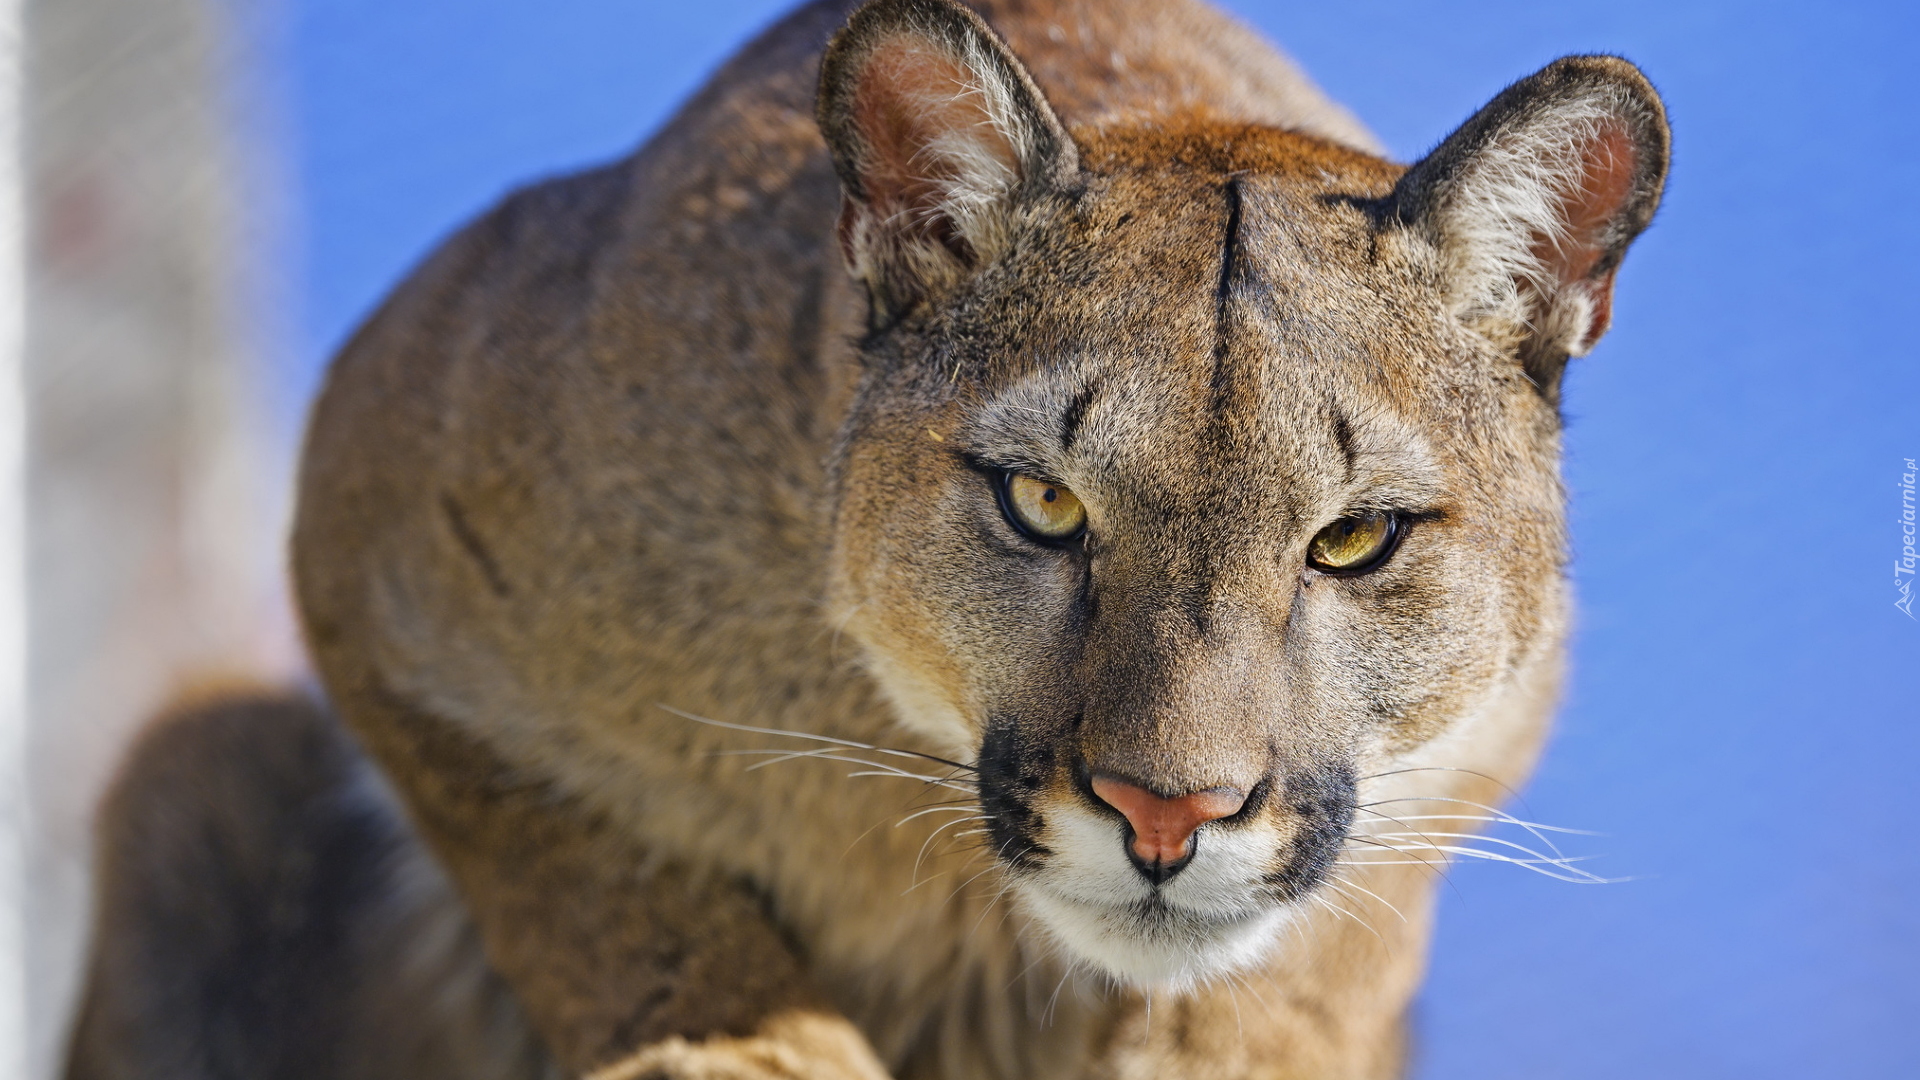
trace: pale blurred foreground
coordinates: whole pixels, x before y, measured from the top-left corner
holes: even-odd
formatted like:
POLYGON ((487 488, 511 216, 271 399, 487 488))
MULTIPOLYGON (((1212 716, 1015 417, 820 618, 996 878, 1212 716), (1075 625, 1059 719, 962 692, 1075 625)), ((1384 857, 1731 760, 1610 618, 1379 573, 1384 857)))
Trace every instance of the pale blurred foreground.
POLYGON ((87 927, 90 813, 129 733, 163 701, 195 681, 226 676, 287 674, 295 662, 280 592, 280 528, 286 440, 271 433, 254 384, 275 298, 259 273, 267 264, 258 139, 261 118, 237 107, 235 6, 198 0, 0 0, 0 503, 0 809, 5 812, 0 884, 0 1080, 58 1075, 87 927))

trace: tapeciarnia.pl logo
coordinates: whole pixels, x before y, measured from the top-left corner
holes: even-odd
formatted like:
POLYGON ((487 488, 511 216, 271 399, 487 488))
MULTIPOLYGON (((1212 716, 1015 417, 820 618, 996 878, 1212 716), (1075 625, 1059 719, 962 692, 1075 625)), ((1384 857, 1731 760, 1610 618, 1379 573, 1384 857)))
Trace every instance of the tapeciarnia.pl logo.
POLYGON ((1915 618, 1913 610, 1913 587, 1917 561, 1920 557, 1916 555, 1916 515, 1915 488, 1917 468, 1915 458, 1904 459, 1904 468, 1900 482, 1902 509, 1899 523, 1902 533, 1901 555, 1894 564, 1894 578, 1897 597, 1893 605, 1911 618, 1915 618))

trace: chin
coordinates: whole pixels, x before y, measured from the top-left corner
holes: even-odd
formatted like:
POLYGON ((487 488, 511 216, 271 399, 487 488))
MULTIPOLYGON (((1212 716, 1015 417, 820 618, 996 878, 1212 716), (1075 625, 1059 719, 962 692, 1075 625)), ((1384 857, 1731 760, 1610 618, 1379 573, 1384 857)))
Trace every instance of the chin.
POLYGON ((1079 966, 1126 986, 1145 991, 1183 992, 1256 966, 1271 956, 1281 935, 1295 915, 1295 905, 1287 904, 1234 913, 1189 910, 1158 896, 1121 903, 1108 903, 1073 897, 1037 882, 1017 883, 1013 890, 1023 909, 1063 953, 1079 966))

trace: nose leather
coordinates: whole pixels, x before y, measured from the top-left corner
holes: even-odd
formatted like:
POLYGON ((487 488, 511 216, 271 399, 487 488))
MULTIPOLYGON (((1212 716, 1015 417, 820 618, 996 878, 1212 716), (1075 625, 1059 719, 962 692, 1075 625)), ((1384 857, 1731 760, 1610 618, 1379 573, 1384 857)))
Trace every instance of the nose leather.
POLYGON ((1246 793, 1234 787, 1218 787, 1194 792, 1174 798, 1167 798, 1139 786, 1111 777, 1096 775, 1090 779, 1094 794, 1122 814, 1133 828, 1132 853, 1147 866, 1170 866, 1184 860, 1190 854, 1192 833, 1201 825, 1233 815, 1245 804, 1246 793))

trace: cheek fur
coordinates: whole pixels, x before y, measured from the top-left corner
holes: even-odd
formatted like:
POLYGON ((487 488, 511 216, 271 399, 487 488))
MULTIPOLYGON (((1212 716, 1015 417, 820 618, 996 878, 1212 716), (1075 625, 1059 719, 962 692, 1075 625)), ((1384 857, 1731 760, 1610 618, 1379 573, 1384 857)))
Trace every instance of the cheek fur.
POLYGON ((1314 579, 1303 591, 1291 628, 1292 666, 1311 703, 1304 710, 1325 725, 1345 724, 1358 737, 1384 734, 1399 746, 1410 746, 1435 736, 1496 686, 1513 650, 1514 621, 1505 601, 1511 590, 1430 536, 1419 547, 1398 553, 1390 566, 1359 579, 1314 579))

